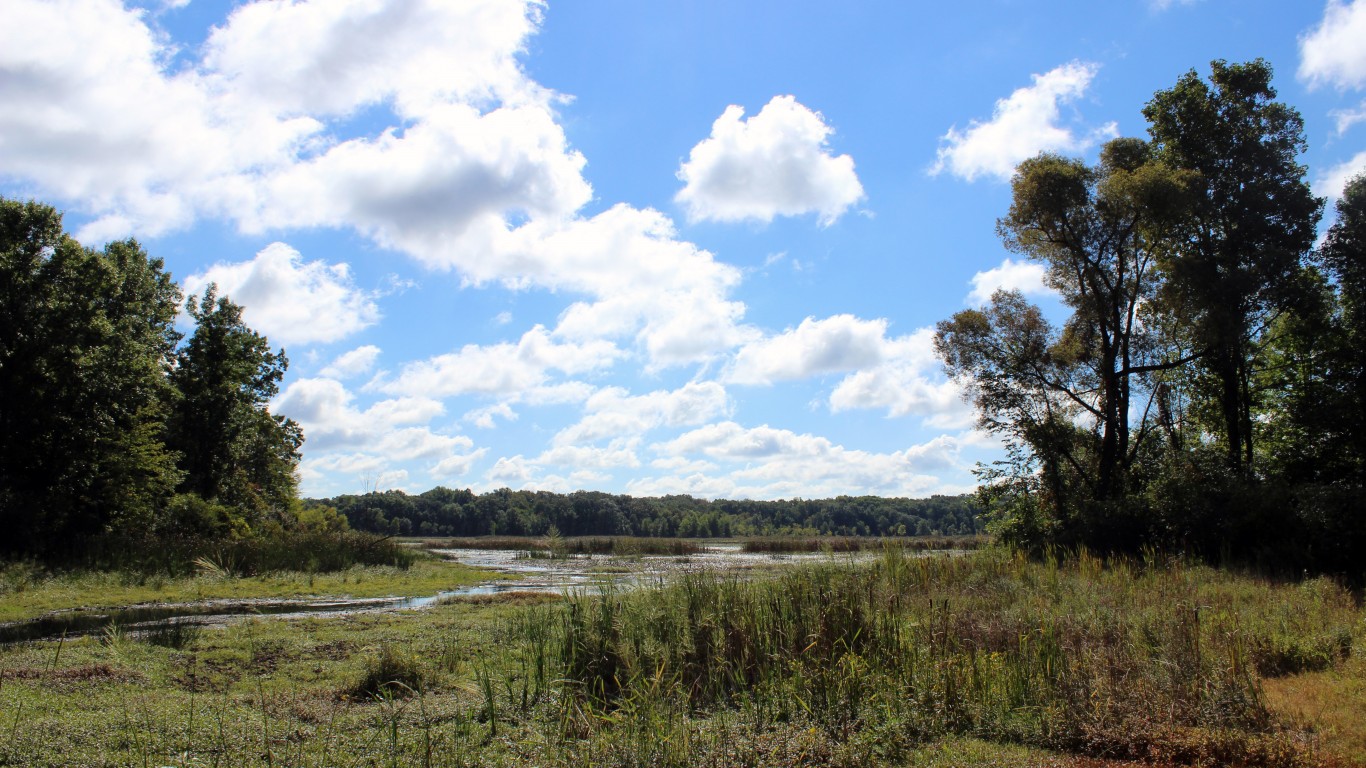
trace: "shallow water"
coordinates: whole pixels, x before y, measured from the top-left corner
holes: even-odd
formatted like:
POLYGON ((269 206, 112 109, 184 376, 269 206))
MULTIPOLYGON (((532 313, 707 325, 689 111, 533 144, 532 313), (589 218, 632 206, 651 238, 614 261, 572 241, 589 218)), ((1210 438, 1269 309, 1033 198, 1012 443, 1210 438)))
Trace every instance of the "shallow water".
POLYGON ((432 550, 445 559, 515 577, 425 596, 357 599, 340 597, 309 599, 210 600, 189 603, 155 604, 56 611, 32 620, 0 623, 0 645, 99 634, 113 627, 131 634, 153 631, 174 624, 217 626, 256 617, 299 618, 427 608, 446 598, 487 595, 511 591, 558 592, 595 589, 606 586, 626 587, 662 581, 677 573, 704 570, 754 571, 802 562, 827 561, 854 561, 871 557, 866 554, 799 553, 791 554, 759 554, 743 552, 738 544, 710 546, 701 552, 684 556, 670 555, 625 556, 609 555, 580 555, 554 559, 529 557, 527 552, 475 549, 432 550))

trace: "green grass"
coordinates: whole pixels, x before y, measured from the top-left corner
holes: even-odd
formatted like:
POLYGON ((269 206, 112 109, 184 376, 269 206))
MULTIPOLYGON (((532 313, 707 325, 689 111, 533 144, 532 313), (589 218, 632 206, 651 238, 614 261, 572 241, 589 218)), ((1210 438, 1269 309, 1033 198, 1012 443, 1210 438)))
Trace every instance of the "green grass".
POLYGON ((496 574, 442 561, 423 559, 406 568, 390 566, 359 566, 327 573, 284 572, 237 578, 209 569, 200 575, 177 578, 133 572, 95 572, 49 573, 24 565, 11 565, 0 571, 0 622, 33 618, 54 610, 83 607, 116 607, 156 602, 173 603, 215 599, 279 599, 312 596, 334 596, 367 597, 428 595, 500 577, 496 574))
POLYGON ((892 549, 872 563, 795 566, 770 577, 745 580, 731 574, 698 575, 661 587, 564 598, 516 593, 454 600, 425 611, 299 619, 257 619, 162 642, 122 633, 0 648, 0 765, 395 766, 533 765, 538 766, 1070 766, 1096 768, 1139 757, 1157 764, 1305 766, 1350 765, 1352 729, 1366 728, 1358 715, 1333 722, 1336 741, 1325 737, 1323 719, 1291 713, 1285 701, 1308 701, 1288 684, 1309 681, 1330 708, 1361 710, 1366 619, 1350 594, 1325 580, 1283 584, 1180 563, 1029 562, 993 551, 958 557, 909 557, 892 549))
POLYGON ((843 552, 875 551, 890 546, 906 551, 977 550, 988 542, 985 536, 870 537, 862 536, 834 536, 804 537, 775 536, 743 539, 741 545, 743 551, 753 553, 787 553, 828 551, 843 552))

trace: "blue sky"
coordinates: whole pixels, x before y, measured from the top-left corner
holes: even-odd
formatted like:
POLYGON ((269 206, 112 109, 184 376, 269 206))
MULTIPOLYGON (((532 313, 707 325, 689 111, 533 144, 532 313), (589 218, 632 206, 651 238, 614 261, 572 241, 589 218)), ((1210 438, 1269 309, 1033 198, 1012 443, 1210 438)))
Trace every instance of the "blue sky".
POLYGON ((1330 201, 1366 162, 1366 0, 1116 0, 1109 2, 659 2, 632 0, 336 0, 230 3, 0 0, 0 194, 54 203, 83 243, 135 235, 192 293, 215 281, 292 362, 274 409, 303 423, 307 439, 299 474, 307 496, 441 486, 766 498, 955 493, 973 488, 972 466, 998 454, 932 356, 932 325, 1003 287, 1020 288, 1049 306, 1035 267, 1009 258, 993 229, 1008 205, 1010 169, 1041 150, 1091 158, 1112 135, 1145 136, 1142 104, 1191 68, 1207 73, 1210 60, 1269 60, 1282 98, 1305 116, 1309 180, 1330 201))

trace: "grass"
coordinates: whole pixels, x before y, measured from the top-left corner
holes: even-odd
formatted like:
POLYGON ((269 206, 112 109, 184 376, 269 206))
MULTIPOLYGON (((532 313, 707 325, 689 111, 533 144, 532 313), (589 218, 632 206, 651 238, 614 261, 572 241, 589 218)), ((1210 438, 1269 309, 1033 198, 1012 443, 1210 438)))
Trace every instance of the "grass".
POLYGON ((179 577, 209 568, 230 576, 251 575, 289 571, 317 573, 342 570, 358 565, 407 567, 417 558, 416 553, 393 538, 355 531, 289 531, 227 539, 206 538, 189 535, 105 535, 69 542, 67 549, 50 552, 45 562, 59 564, 68 570, 141 572, 150 576, 179 577))
POLYGON ((401 766, 531 765, 542 766, 1028 766, 1211 765, 1324 766, 1361 764, 1352 744, 1363 735, 1366 618, 1349 594, 1325 579, 1283 584, 1175 562, 1024 561, 992 550, 961 557, 910 557, 891 549, 869 564, 800 565, 759 580, 704 573, 655 588, 564 597, 511 593, 450 601, 425 611, 323 618, 255 620, 200 632, 177 646, 120 634, 0 648, 0 765, 401 766))
POLYGON ((352 597, 411 596, 428 595, 500 577, 483 571, 433 559, 420 559, 407 568, 391 566, 359 566, 328 573, 281 572, 238 578, 210 569, 196 575, 177 578, 134 572, 98 572, 48 573, 20 563, 0 569, 0 622, 30 619, 51 611, 82 607, 91 608, 125 606, 149 603, 174 603, 200 600, 279 599, 321 595, 344 595, 352 597))
POLYGON ((1366 659, 1361 655, 1366 649, 1359 646, 1350 661, 1338 667, 1266 680, 1263 685, 1268 707, 1285 721, 1312 734, 1312 738, 1328 752, 1341 756, 1350 765, 1366 765, 1366 659))
POLYGON ((825 536, 821 537, 765 537, 743 539, 741 546, 743 551, 753 553, 787 553, 827 551, 842 552, 877 551, 889 546, 906 551, 967 550, 977 550, 986 544, 986 537, 982 536, 870 537, 855 536, 843 537, 825 536))

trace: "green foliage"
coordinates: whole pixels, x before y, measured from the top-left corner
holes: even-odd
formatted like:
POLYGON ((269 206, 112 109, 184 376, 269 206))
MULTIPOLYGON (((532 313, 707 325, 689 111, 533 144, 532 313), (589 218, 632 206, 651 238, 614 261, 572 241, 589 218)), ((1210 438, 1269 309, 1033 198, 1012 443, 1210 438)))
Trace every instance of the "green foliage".
POLYGON ((1305 148, 1302 119, 1275 98, 1270 67, 1260 59, 1243 65, 1214 61, 1208 82, 1192 71, 1147 103, 1151 142, 1120 138, 1105 145, 1097 165, 1046 154, 1021 163, 1014 178, 1012 206, 997 227, 1007 247, 1039 263, 1071 314, 1058 329, 1018 293, 998 293, 987 307, 960 312, 937 326, 936 351, 976 405, 979 427, 1004 438, 1007 459, 978 470, 990 529, 1003 541, 1037 554, 1058 546, 1134 553, 1151 546, 1290 572, 1329 571, 1360 581, 1366 574, 1350 553, 1366 545, 1366 518, 1351 510, 1363 508, 1366 342, 1359 308, 1366 305, 1366 180, 1350 184, 1321 252, 1309 253, 1323 202, 1312 195, 1297 157, 1305 148))
POLYGON ((1221 443, 1231 470, 1251 475, 1254 467, 1254 408, 1252 388, 1263 333, 1273 318, 1296 301, 1304 259, 1315 238, 1323 201, 1313 196, 1297 158, 1306 149, 1301 116, 1292 108, 1275 100, 1271 66, 1261 59, 1242 64, 1213 61, 1208 84, 1191 70, 1173 88, 1158 92, 1143 110, 1159 156, 1170 165, 1195 172, 1195 204, 1180 228, 1182 242, 1165 264, 1168 275, 1163 297, 1168 309, 1188 328, 1189 346, 1202 352, 1193 386, 1200 405, 1195 411, 1205 429, 1221 443))
MULTIPOLYGON (((187 306, 197 328, 183 346, 174 325, 181 294, 160 260, 150 258, 133 239, 109 244, 99 251, 84 247, 62 232, 61 216, 49 206, 0 199, 0 466, 0 522, 7 534, 0 543, 0 556, 38 556, 50 562, 103 561, 116 546, 156 539, 185 542, 184 549, 202 548, 214 540, 281 532, 297 526, 295 468, 303 435, 295 422, 270 414, 266 407, 285 369, 285 358, 242 322, 240 307, 216 297, 213 288, 187 306)), ((344 529, 336 514, 311 518, 309 526, 325 532, 344 529)))
POLYGON ((378 533, 429 536, 544 536, 553 528, 565 537, 608 536, 705 538, 768 535, 812 536, 969 535, 982 532, 979 509, 968 496, 935 496, 925 499, 841 496, 833 499, 751 500, 706 500, 689 496, 637 497, 583 491, 567 494, 500 489, 482 494, 439 487, 418 495, 389 491, 305 502, 305 508, 318 505, 334 506, 354 529, 378 533))
POLYGON ((173 321, 180 294, 159 260, 150 259, 133 240, 111 243, 100 252, 83 247, 62 232, 60 214, 46 205, 0 200, 0 435, 0 512, 7 535, 0 547, 12 553, 48 551, 68 541, 114 529, 143 529, 170 497, 180 477, 173 453, 164 445, 164 419, 172 394, 167 378, 177 339, 173 321))
POLYGON ((1153 315, 1160 280, 1159 263, 1173 246, 1173 226, 1187 208, 1192 175, 1156 161, 1149 145, 1137 139, 1116 139, 1105 146, 1094 169, 1078 161, 1045 154, 1020 164, 1013 182, 1013 204, 998 226, 1007 247, 1043 264, 1048 282, 1073 311, 1064 326, 1057 330, 1019 292, 998 292, 986 308, 965 310, 938 325, 934 344, 950 376, 964 384, 977 409, 979 427, 1004 437, 1010 453, 1006 462, 983 474, 987 486, 1001 486, 984 496, 1006 538, 1036 550, 1045 541, 1066 545, 1085 543, 1107 549, 1123 548, 1129 532, 1116 530, 1115 517, 1135 483, 1134 469, 1157 434, 1148 418, 1158 392, 1156 377, 1190 361, 1160 333, 1162 326, 1153 315))
POLYGON ((272 352, 265 338, 244 325, 241 307, 217 295, 212 284, 201 298, 191 297, 186 310, 196 323, 195 330, 177 356, 177 365, 170 377, 178 395, 170 421, 170 445, 180 453, 185 476, 181 489, 240 510, 249 529, 290 524, 289 511, 297 492, 294 471, 303 439, 301 429, 292 420, 270 414, 265 405, 276 393, 288 364, 283 351, 272 352))

